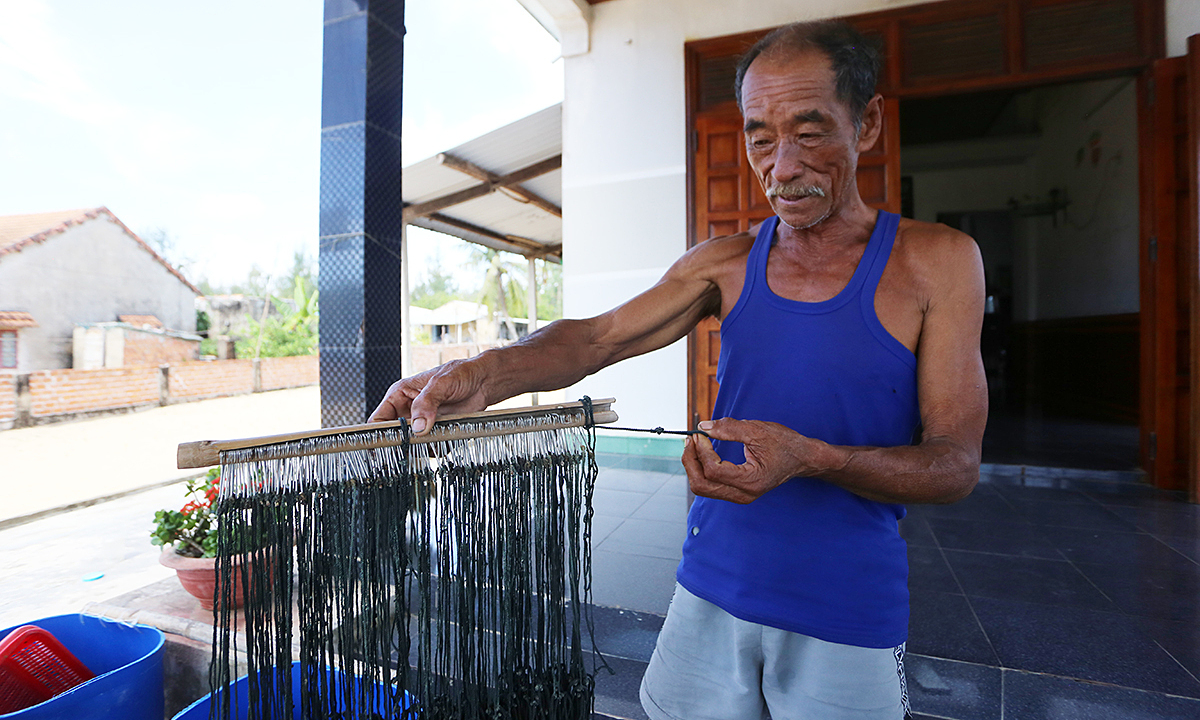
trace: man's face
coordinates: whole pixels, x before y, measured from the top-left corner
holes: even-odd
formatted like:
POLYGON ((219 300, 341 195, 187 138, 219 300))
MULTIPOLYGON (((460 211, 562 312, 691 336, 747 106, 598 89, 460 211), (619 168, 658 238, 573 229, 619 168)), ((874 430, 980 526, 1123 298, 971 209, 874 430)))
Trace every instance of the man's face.
POLYGON ((797 229, 809 228, 836 213, 848 197, 854 197, 859 138, 848 107, 836 97, 835 77, 826 56, 822 52, 810 51, 755 59, 744 76, 742 91, 744 127, 748 158, 776 214, 790 227, 797 229))

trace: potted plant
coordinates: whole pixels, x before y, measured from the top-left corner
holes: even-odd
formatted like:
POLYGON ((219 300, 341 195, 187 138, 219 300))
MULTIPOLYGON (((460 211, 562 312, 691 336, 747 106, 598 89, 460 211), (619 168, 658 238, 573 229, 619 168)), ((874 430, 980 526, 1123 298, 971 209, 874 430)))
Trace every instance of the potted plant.
MULTIPOLYGON (((151 533, 151 544, 164 546, 160 559, 162 565, 175 570, 183 588, 199 600, 203 608, 212 610, 216 591, 217 518, 215 506, 219 491, 220 473, 219 468, 211 468, 204 477, 189 479, 186 484, 186 502, 180 510, 160 510, 155 513, 154 528, 151 533)), ((243 601, 242 583, 235 580, 234 607, 240 607, 243 601)))

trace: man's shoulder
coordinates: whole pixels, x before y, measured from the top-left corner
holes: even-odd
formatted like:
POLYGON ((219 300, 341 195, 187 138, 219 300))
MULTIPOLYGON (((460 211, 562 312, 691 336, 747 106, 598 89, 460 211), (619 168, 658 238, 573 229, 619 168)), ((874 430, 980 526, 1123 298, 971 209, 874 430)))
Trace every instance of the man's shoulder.
POLYGON ((756 236, 750 232, 742 232, 730 235, 714 237, 698 244, 689 250, 677 263, 678 269, 707 275, 727 268, 731 265, 735 266, 739 265, 744 266, 756 236))
POLYGON ((965 233, 945 225, 901 218, 898 229, 893 258, 906 276, 924 305, 937 296, 969 286, 982 285, 983 268, 981 254, 975 240, 965 233))
POLYGON ((894 254, 915 267, 941 270, 953 273, 973 267, 981 260, 977 243, 966 233, 939 223, 931 223, 905 218, 900 218, 894 254))
POLYGON ((953 252, 965 252, 976 247, 974 240, 964 232, 940 223, 932 223, 906 218, 900 218, 897 233, 898 245, 903 245, 907 251, 921 254, 953 252))

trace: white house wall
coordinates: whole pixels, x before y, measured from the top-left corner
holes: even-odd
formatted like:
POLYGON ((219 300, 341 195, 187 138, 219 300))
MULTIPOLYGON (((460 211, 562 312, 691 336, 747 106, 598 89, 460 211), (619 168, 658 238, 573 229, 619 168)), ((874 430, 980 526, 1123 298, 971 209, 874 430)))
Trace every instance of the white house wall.
POLYGON ((1136 83, 1118 79, 1068 85, 1052 95, 1041 116, 1042 138, 1037 154, 1033 157, 1034 197, 1046 198, 1052 188, 1064 189, 1071 204, 1059 215, 1036 217, 1032 239, 1035 246, 1037 279, 1036 294, 1030 319, 1049 319, 1139 312, 1139 215, 1136 83), (1097 143, 1098 160, 1093 163, 1091 142, 1097 143), (1089 118, 1084 114, 1099 107, 1089 118))
POLYGON ((12 254, 0 257, 0 308, 30 312, 39 326, 21 330, 22 369, 66 368, 71 366, 73 329, 76 324, 116 321, 118 314, 153 314, 169 329, 195 332, 194 293, 117 225, 102 217, 77 225, 12 254))
POLYGON ((1200 33, 1200 3, 1196 0, 1166 0, 1165 12, 1167 29, 1167 56, 1176 56, 1185 54, 1187 38, 1191 35, 1200 33))
MULTIPOLYGON (((650 286, 686 248, 686 129, 684 83, 684 42, 776 26, 791 21, 857 14, 923 3, 880 0, 618 0, 593 6, 590 52, 565 59, 565 88, 563 112, 564 308, 568 318, 599 314, 650 286)), ((568 395, 616 396, 623 421, 633 424, 677 426, 686 423, 687 390, 686 343, 682 340, 662 350, 611 368, 568 389, 568 395)), ((1167 0, 1168 44, 1172 54, 1182 53, 1187 35, 1200 32, 1200 1, 1167 0)))

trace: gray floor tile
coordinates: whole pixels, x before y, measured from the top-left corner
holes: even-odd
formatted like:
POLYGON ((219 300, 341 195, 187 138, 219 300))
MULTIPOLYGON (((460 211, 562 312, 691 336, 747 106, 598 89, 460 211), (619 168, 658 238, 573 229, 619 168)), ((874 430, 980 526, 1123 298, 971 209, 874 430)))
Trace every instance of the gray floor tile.
POLYGON ((661 558, 600 550, 593 551, 593 600, 595 604, 656 614, 665 615, 675 588, 675 572, 679 562, 661 558))
POLYGON ((899 522, 899 532, 910 547, 921 546, 936 547, 936 541, 924 515, 915 514, 911 508, 907 516, 899 522))
POLYGON ((1077 570, 1068 562, 951 550, 945 550, 946 557, 967 596, 1019 601, 1064 607, 1079 607, 1097 610, 1116 611, 1116 606, 1098 590, 1077 570))
POLYGON ((972 598, 971 603, 1004 668, 1044 673, 1192 697, 1200 697, 1200 684, 1147 634, 1139 619, 1117 613, 979 598, 972 598))
POLYGON ((625 518, 607 515, 594 514, 592 518, 592 547, 596 548, 623 522, 625 518))
POLYGON ((681 558, 681 548, 686 534, 685 525, 681 520, 670 522, 629 518, 611 533, 597 548, 597 550, 650 556, 677 561, 681 558))
POLYGON ((599 473, 596 484, 596 488, 652 494, 659 490, 667 480, 671 478, 671 474, 624 468, 602 468, 599 473))
POLYGON ((944 549, 965 550, 1044 559, 1061 560, 1062 556, 1039 527, 1027 523, 999 522, 975 519, 930 518, 928 524, 939 545, 944 549))
POLYGON ((643 720, 648 718, 640 703, 638 691, 647 663, 620 658, 609 658, 608 663, 610 671, 600 667, 595 674, 595 711, 610 717, 631 720, 643 720))
POLYGON ((1170 567, 1189 562, 1183 555, 1165 543, 1147 533, 1099 530, 1083 528, 1048 527, 1040 530, 1067 559, 1077 563, 1102 563, 1134 568, 1147 566, 1170 567))
POLYGON ((1134 565, 1112 563, 1096 564, 1077 563, 1076 567, 1117 605, 1123 612, 1132 615, 1200 623, 1200 566, 1179 555, 1177 561, 1170 566, 1134 565))
MULTIPOLYGON (((664 616, 623 609, 600 606, 593 606, 593 614, 595 637, 595 645, 605 658, 615 657, 648 662, 652 654, 664 620, 664 616)), ((587 649, 592 647, 590 638, 584 637, 584 645, 587 649)))
POLYGON ((942 718, 953 718, 957 720, 999 720, 1001 704, 1001 671, 997 668, 974 664, 938 659, 909 653, 905 659, 906 678, 912 711, 942 718))
POLYGON ((680 459, 677 457, 666 458, 645 456, 630 456, 628 461, 626 467, 634 469, 679 474, 683 472, 683 468, 680 459))
POLYGON ((910 546, 908 550, 909 568, 909 592, 941 592, 962 594, 962 590, 944 558, 941 549, 934 547, 910 546))
POLYGON ((668 494, 678 497, 688 498, 689 493, 689 488, 688 481, 685 475, 681 474, 677 474, 671 476, 661 487, 656 494, 668 494))
POLYGON ((1023 720, 1193 720, 1200 717, 1200 700, 1168 696, 1164 694, 1082 682, 1065 678, 1010 670, 1004 672, 1004 699, 1006 716, 1023 720))
POLYGON ((661 490, 652 496, 630 516, 635 518, 679 523, 681 527, 685 525, 688 509, 686 497, 673 493, 663 492, 661 490))
POLYGON ((651 495, 648 493, 632 492, 599 488, 593 492, 593 507, 595 514, 609 515, 624 518, 631 516, 651 495))
POLYGON ((907 647, 909 652, 919 655, 997 666, 1000 662, 975 617, 967 598, 960 594, 920 591, 911 594, 910 627, 907 647))

